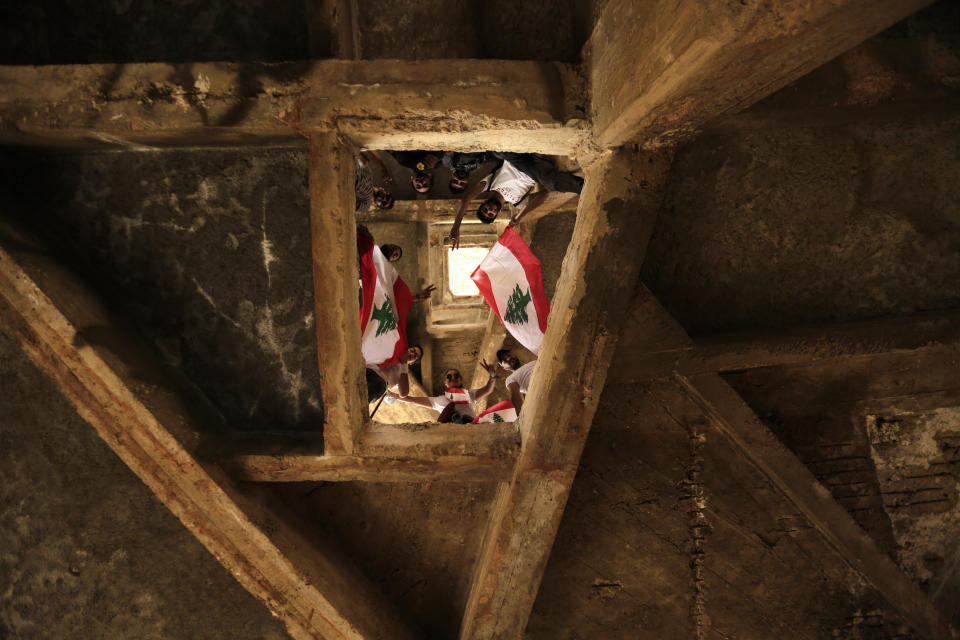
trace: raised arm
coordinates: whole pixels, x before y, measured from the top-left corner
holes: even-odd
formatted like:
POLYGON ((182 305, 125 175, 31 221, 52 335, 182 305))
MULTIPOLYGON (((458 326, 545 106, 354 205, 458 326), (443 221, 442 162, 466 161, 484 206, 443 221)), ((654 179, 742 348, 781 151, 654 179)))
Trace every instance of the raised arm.
POLYGON ((520 223, 523 218, 533 210, 543 204, 551 191, 543 190, 530 195, 528 200, 528 204, 524 207, 523 211, 519 212, 511 221, 510 225, 514 226, 520 223))
POLYGON ((486 180, 484 179, 469 188, 462 196, 459 209, 450 232, 451 248, 455 249, 459 248, 459 243, 460 237, 459 228, 467 207, 469 203, 486 190, 486 180))
POLYGON ((484 358, 481 363, 481 367, 489 374, 489 378, 486 384, 482 387, 476 389, 476 399, 479 400, 491 394, 494 388, 496 380, 496 370, 494 366, 487 363, 484 358))
POLYGON ((405 372, 401 374, 398 384, 399 393, 399 397, 402 399, 407 397, 409 393, 409 381, 408 374, 405 372))
POLYGON ((396 393, 388 391, 387 395, 406 403, 419 405, 428 408, 433 408, 429 398, 425 397, 409 396, 403 397, 396 393))

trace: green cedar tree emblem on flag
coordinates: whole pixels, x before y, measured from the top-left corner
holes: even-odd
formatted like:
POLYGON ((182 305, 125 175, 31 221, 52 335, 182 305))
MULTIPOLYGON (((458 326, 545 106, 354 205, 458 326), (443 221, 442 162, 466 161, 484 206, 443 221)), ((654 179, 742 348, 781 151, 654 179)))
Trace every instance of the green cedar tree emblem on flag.
POLYGON ((529 288, 526 293, 521 292, 519 285, 515 285, 515 288, 508 301, 506 313, 504 317, 505 321, 514 324, 520 324, 527 323, 529 320, 526 310, 527 304, 531 302, 531 297, 529 288))
POLYGON ((392 307, 391 301, 388 297, 384 302, 382 306, 378 309, 374 304, 374 309, 372 313, 372 318, 378 322, 377 330, 374 337, 378 337, 397 328, 397 320, 392 307))
POLYGON ((505 422, 501 416, 497 413, 493 413, 493 422, 505 422))

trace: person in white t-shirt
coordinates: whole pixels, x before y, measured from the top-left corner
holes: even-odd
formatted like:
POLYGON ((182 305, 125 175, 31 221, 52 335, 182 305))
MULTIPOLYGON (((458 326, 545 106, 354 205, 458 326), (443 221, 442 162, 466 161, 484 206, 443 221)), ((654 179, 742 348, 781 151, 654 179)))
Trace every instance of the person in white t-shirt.
POLYGON ((489 395, 494 389, 496 378, 496 368, 482 360, 481 365, 490 376, 483 387, 468 390, 463 387, 463 381, 459 370, 452 368, 446 371, 444 381, 445 393, 439 396, 427 397, 409 396, 401 397, 396 394, 391 395, 401 401, 426 407, 441 413, 437 421, 441 423, 451 422, 459 424, 469 424, 477 414, 475 402, 489 395))
POLYGON ((549 159, 538 155, 501 152, 492 152, 493 156, 502 160, 502 164, 489 175, 479 181, 462 196, 459 210, 450 232, 451 248, 459 248, 459 229, 468 204, 486 192, 488 196, 477 210, 477 216, 480 221, 488 224, 493 222, 507 203, 514 205, 518 213, 511 219, 511 226, 518 224, 522 218, 544 202, 551 191, 578 193, 582 191, 583 179, 573 174, 558 171, 549 159))
POLYGON ((497 358, 501 367, 513 372, 505 381, 505 385, 510 395, 510 399, 519 415, 522 406, 524 397, 529 387, 537 360, 533 360, 527 364, 521 365, 519 358, 507 349, 502 349, 497 352, 497 358))
POLYGON ((407 396, 409 392, 409 381, 408 372, 409 366, 419 361, 423 354, 422 348, 418 345, 414 345, 409 347, 402 357, 400 363, 384 368, 377 365, 368 364, 367 368, 374 372, 386 382, 387 390, 387 394, 396 397, 402 398, 407 396), (398 387, 396 393, 389 391, 394 387, 398 387))

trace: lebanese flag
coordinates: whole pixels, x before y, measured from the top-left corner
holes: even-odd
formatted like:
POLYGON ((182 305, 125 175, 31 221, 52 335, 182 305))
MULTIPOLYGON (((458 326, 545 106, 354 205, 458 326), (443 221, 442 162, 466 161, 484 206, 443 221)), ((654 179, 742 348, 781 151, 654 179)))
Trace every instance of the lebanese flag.
POLYGON ((517 413, 515 407, 509 399, 496 404, 480 414, 470 424, 483 423, 508 422, 517 422, 517 413))
POLYGON ((540 262, 518 234, 509 226, 470 276, 487 302, 501 320, 506 328, 520 343, 534 354, 538 353, 546 329, 549 310, 549 304, 544 293, 540 262))
POLYGON ((470 405, 470 400, 469 393, 462 388, 450 387, 445 390, 444 396, 451 402, 458 404, 470 405))
POLYGON ((362 300, 360 315, 362 342, 362 351, 366 364, 386 368, 399 362, 407 348, 406 327, 408 313, 413 301, 412 294, 395 269, 369 235, 358 231, 357 244, 360 261, 362 300))

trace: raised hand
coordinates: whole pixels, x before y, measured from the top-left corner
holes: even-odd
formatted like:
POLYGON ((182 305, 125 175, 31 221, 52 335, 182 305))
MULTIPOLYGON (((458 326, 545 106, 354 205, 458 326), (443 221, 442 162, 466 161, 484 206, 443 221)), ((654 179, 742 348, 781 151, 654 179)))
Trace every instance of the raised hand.
POLYGON ((417 294, 415 297, 416 300, 425 300, 430 298, 432 294, 436 289, 436 287, 434 284, 430 284, 417 294))

